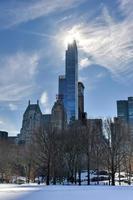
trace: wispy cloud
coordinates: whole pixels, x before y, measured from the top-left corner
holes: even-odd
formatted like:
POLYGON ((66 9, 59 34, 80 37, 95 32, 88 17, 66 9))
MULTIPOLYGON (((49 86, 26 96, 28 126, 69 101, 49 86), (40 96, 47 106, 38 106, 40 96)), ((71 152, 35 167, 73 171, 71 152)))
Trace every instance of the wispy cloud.
POLYGON ((33 88, 32 85, 28 84, 30 85, 21 85, 16 83, 16 84, 3 85, 0 89, 0 101, 10 102, 11 101, 18 101, 27 96, 30 95, 33 88))
POLYGON ((79 68, 82 69, 86 68, 87 67, 93 63, 87 58, 82 58, 79 63, 79 68))
POLYGON ((16 111, 18 109, 16 104, 10 103, 9 104, 9 109, 12 111, 16 111))
POLYGON ((40 98, 40 102, 44 109, 46 115, 47 114, 51 113, 51 111, 49 103, 48 93, 45 91, 44 91, 41 96, 40 98))
POLYGON ((0 101, 17 101, 30 94, 32 91, 34 83, 34 77, 37 71, 38 64, 39 60, 39 55, 36 53, 30 54, 32 53, 16 52, 18 53, 12 55, 6 56, 1 57, 0 62, 0 67, 1 65, 0 72, 1 76, 0 83, 1 87, 0 88, 0 101))
POLYGON ((133 6, 133 1, 131 0, 118 0, 119 4, 119 8, 120 8, 123 14, 124 15, 130 19, 131 20, 133 19, 129 17, 133 16, 132 8, 133 6))
POLYGON ((1 4, 0 14, 1 28, 7 28, 12 26, 17 25, 21 23, 36 19, 43 16, 46 16, 55 12, 59 12, 64 11, 71 8, 75 7, 82 3, 80 0, 40 0, 32 0, 30 1, 10 1, 2 3, 1 4))
POLYGON ((92 64, 95 64, 103 66, 109 70, 112 74, 114 78, 121 80, 125 80, 126 81, 130 79, 132 80, 133 72, 133 28, 133 13, 131 8, 133 7, 133 0, 118 0, 118 6, 117 10, 121 13, 122 18, 118 20, 115 15, 113 16, 104 4, 102 8, 100 14, 92 20, 88 22, 86 19, 70 27, 64 28, 64 33, 72 31, 79 35, 77 38, 80 51, 80 55, 82 55, 80 62, 80 69, 83 69, 92 64), (124 74, 124 79, 122 78, 124 74))

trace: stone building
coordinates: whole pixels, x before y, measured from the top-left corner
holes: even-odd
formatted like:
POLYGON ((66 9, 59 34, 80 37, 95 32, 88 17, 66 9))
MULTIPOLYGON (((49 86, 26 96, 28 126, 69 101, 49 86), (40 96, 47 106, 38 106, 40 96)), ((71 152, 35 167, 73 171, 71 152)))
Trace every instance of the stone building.
POLYGON ((103 137, 103 124, 102 119, 87 119, 87 126, 89 127, 93 130, 95 130, 95 134, 96 133, 101 136, 103 137))
POLYGON ((8 132, 4 131, 0 131, 0 141, 5 141, 9 143, 7 144, 16 144, 17 142, 17 136, 10 136, 9 137, 8 132))
POLYGON ((43 114, 42 117, 42 126, 44 130, 49 130, 51 127, 51 116, 53 115, 49 114, 43 114))
POLYGON ((66 114, 63 104, 63 102, 62 100, 58 98, 56 102, 55 102, 51 112, 51 114, 42 114, 39 104, 38 100, 37 103, 38 104, 31 104, 29 100, 29 104, 24 113, 23 118, 22 127, 19 135, 18 136, 18 140, 17 140, 19 144, 29 144, 34 133, 36 133, 41 127, 41 130, 46 131, 48 131, 48 129, 52 129, 61 130, 65 129, 67 121, 66 114))
POLYGON ((24 111, 22 126, 19 137, 18 142, 21 143, 30 143, 32 135, 40 128, 41 128, 42 122, 42 113, 39 106, 39 101, 37 101, 37 104, 31 104, 29 100, 28 108, 27 106, 25 113, 24 111))
POLYGON ((64 130, 66 128, 67 124, 67 118, 65 109, 63 103, 62 99, 58 98, 57 99, 57 100, 54 104, 53 108, 52 109, 51 120, 51 124, 53 129, 62 130, 64 130))

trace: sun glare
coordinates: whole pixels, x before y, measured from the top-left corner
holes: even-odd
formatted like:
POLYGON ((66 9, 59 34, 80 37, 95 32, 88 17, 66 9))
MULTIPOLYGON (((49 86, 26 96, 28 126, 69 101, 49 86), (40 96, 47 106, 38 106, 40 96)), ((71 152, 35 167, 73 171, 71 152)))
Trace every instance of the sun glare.
POLYGON ((75 39, 78 43, 81 39, 81 36, 79 32, 75 30, 71 30, 67 32, 65 37, 64 40, 64 41, 66 48, 68 44, 71 44, 75 39))
POLYGON ((75 38, 71 35, 67 35, 69 36, 66 36, 65 41, 66 46, 67 44, 71 44, 75 38))

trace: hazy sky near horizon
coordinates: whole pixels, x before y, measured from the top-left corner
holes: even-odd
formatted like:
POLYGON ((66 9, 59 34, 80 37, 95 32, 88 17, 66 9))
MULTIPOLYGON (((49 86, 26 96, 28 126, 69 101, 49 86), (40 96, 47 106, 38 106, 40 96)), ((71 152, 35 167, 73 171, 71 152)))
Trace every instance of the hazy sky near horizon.
POLYGON ((85 86, 85 110, 88 114, 88 117, 111 117, 116 115, 116 100, 125 99, 129 96, 133 96, 133 0, 28 0, 0 0, 0 90, 0 130, 8 131, 10 136, 19 133, 21 127, 23 114, 28 104, 29 99, 35 104, 38 98, 40 101, 40 106, 43 113, 50 113, 58 90, 58 76, 64 74, 65 68, 65 60, 66 38, 73 36, 77 40, 79 59, 79 80, 83 82, 85 86))

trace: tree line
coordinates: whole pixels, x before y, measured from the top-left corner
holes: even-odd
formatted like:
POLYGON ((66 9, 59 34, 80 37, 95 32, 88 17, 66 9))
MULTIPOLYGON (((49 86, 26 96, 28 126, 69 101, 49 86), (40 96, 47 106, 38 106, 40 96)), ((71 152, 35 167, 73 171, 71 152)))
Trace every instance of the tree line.
MULTIPOLYGON (((108 185, 115 185, 115 176, 116 172, 119 173, 119 184, 121 184, 121 178, 120 173, 124 171, 127 175, 127 179, 129 184, 131 183, 133 154, 132 139, 129 133, 129 129, 127 125, 119 120, 106 119, 102 123, 102 127, 100 121, 91 120, 87 120, 87 124, 82 124, 77 121, 65 130, 52 129, 52 127, 47 128, 47 130, 43 129, 40 127, 36 130, 34 130, 30 143, 26 144, 12 144, 7 141, 9 140, 0 140, 0 182, 10 182, 13 176, 22 176, 26 177, 27 182, 33 181, 34 183, 36 177, 43 177, 47 185, 52 184, 59 184, 68 183, 77 184, 82 185, 82 180, 81 176, 83 171, 87 172, 86 182, 89 186, 91 183, 91 171, 96 170, 98 177, 100 170, 106 170, 108 173, 108 185)), ((99 179, 97 176, 97 184, 99 184, 99 179)))

